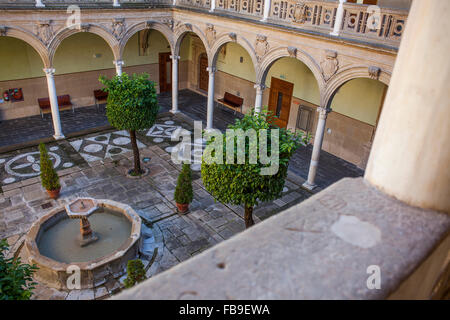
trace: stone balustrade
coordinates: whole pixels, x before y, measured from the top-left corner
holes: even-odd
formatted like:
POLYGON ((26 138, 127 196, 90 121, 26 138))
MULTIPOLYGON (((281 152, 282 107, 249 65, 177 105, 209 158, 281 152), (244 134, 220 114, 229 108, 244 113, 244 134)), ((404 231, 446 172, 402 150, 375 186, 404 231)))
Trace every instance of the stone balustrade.
MULTIPOLYGON (((284 26, 310 32, 328 35, 332 33, 336 22, 341 19, 337 18, 339 2, 310 1, 286 0, 215 0, 215 8, 212 9, 212 0, 122 0, 115 1, 109 0, 6 0, 0 0, 0 8, 14 9, 37 7, 41 9, 67 6, 73 4, 83 7, 113 7, 115 3, 125 7, 171 6, 175 4, 179 7, 200 9, 207 11, 213 11, 218 14, 227 14, 284 26), (264 15, 265 3, 271 5, 264 15), (45 8, 37 4, 42 2, 45 8)), ((398 48, 407 18, 408 12, 404 10, 385 8, 349 3, 343 3, 343 11, 342 24, 339 28, 340 32, 337 36, 352 40, 380 44, 398 48)))

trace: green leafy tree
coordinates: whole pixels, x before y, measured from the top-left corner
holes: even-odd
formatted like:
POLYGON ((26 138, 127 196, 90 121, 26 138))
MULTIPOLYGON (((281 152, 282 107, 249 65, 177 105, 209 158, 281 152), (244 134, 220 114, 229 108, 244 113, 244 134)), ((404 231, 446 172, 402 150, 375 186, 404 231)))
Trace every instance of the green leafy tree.
POLYGON ((127 264, 127 277, 124 281, 124 284, 126 288, 130 288, 132 287, 137 283, 144 281, 146 278, 144 265, 140 259, 137 259, 133 260, 129 260, 127 264))
POLYGON ((141 168, 139 152, 136 137, 136 131, 146 129, 152 127, 156 119, 159 109, 154 82, 148 80, 148 74, 144 73, 140 75, 133 74, 132 77, 124 73, 120 76, 116 75, 112 79, 108 79, 104 76, 99 77, 99 81, 105 86, 104 91, 108 92, 106 111, 107 117, 111 125, 120 130, 129 130, 134 157, 134 169, 133 174, 138 175, 142 173, 141 168))
POLYGON ((60 188, 59 176, 54 168, 53 163, 48 154, 46 147, 42 142, 39 146, 40 156, 40 168, 41 172, 40 174, 42 185, 46 190, 56 190, 60 188))
POLYGON ((175 191, 174 196, 175 201, 180 204, 187 204, 191 203, 193 199, 192 176, 190 165, 186 163, 184 163, 181 171, 178 177, 177 184, 175 191))
POLYGON ((0 241, 0 300, 28 300, 32 295, 32 291, 37 283, 33 281, 32 277, 34 273, 38 268, 34 265, 22 264, 20 258, 21 257, 13 258, 6 258, 6 254, 9 249, 8 242, 4 239, 0 241))
POLYGON ((273 124, 274 118, 266 111, 255 115, 253 110, 241 119, 236 119, 234 125, 229 125, 228 129, 234 130, 235 134, 231 135, 229 130, 224 134, 207 139, 207 146, 202 158, 201 175, 204 186, 213 196, 218 201, 235 205, 243 205, 245 209, 244 221, 247 228, 254 224, 252 215, 254 206, 261 202, 270 201, 281 197, 287 174, 289 160, 297 148, 308 141, 309 137, 303 134, 297 134, 273 124), (273 162, 269 163, 264 159, 259 151, 262 146, 266 146, 266 154, 273 159, 278 159, 278 168, 271 167, 273 162), (253 131, 248 129, 254 129, 254 139, 244 136, 240 146, 245 145, 245 148, 238 148, 238 137, 235 132, 247 133, 253 131), (217 139, 223 139, 223 150, 215 143, 217 139), (239 152, 243 152, 245 156, 242 161, 238 162, 239 152), (271 138, 277 133, 274 129, 278 129, 279 139, 271 138), (214 157, 218 160, 223 159, 222 163, 210 160, 214 157), (258 149, 258 152, 251 152, 258 149))

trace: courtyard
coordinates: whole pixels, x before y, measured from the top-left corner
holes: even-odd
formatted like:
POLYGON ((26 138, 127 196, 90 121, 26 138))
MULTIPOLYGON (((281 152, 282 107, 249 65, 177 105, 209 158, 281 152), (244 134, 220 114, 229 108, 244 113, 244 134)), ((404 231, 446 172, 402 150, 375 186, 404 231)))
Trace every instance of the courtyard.
MULTIPOLYGON (((0 196, 0 233, 2 238, 7 238, 11 249, 9 255, 21 256, 26 261, 26 254, 23 248, 24 238, 32 223, 54 208, 61 207, 78 197, 88 197, 114 200, 130 205, 139 214, 143 221, 141 256, 145 266, 147 277, 153 276, 187 259, 244 230, 243 207, 223 204, 215 200, 203 187, 198 164, 192 164, 194 197, 189 214, 181 215, 177 213, 173 196, 176 182, 181 166, 172 163, 170 151, 179 142, 173 142, 170 138, 173 131, 180 127, 190 131, 194 130, 192 120, 181 114, 174 116, 167 112, 161 112, 153 128, 138 133, 138 144, 142 157, 151 159, 143 165, 149 169, 149 174, 139 179, 129 179, 125 174, 132 164, 132 155, 128 132, 109 129, 50 143, 47 146, 61 180, 62 189, 59 200, 51 200, 41 185, 39 175, 39 153, 36 146, 9 152, 1 155, 0 179, 3 192, 0 196)), ((305 200, 312 194, 300 187, 305 180, 290 169, 283 193, 283 197, 272 202, 261 204, 253 211, 256 223, 305 200)), ((34 299, 103 299, 121 290, 121 283, 118 279, 100 285, 92 290, 57 291, 41 284, 36 287, 34 299)))

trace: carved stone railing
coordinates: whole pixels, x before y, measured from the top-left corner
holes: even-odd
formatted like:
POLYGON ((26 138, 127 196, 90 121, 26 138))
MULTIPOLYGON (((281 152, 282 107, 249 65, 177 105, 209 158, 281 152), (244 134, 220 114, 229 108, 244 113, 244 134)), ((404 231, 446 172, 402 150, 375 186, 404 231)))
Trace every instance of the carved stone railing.
POLYGON ((181 6, 194 7, 209 9, 211 8, 211 4, 210 0, 177 0, 177 5, 181 6))
POLYGON ((262 17, 264 8, 264 0, 216 0, 216 9, 234 13, 245 14, 254 16, 258 16, 262 17))
MULTIPOLYGON (((339 36, 343 38, 364 42, 385 45, 394 48, 398 47, 408 15, 407 11, 403 10, 348 3, 344 3, 342 8, 343 16, 339 20, 338 13, 339 1, 294 0, 234 0, 215 0, 215 7, 214 12, 265 22, 320 34, 339 36), (335 26, 338 20, 343 22, 340 26, 335 26), (264 10, 265 3, 271 6, 264 10)), ((113 3, 120 3, 120 7, 137 7, 170 6, 174 5, 174 0, 41 0, 46 8, 65 7, 71 4, 75 4, 81 7, 94 8, 106 8, 113 7, 113 3)), ((176 0, 175 5, 179 7, 200 9, 207 11, 211 10, 212 0, 176 0)), ((38 0, 0 0, 0 8, 35 8, 38 0)))
MULTIPOLYGON (((398 46, 407 18, 408 12, 400 10, 396 10, 385 8, 380 8, 378 21, 378 12, 374 11, 374 7, 365 5, 346 3, 344 6, 344 14, 341 28, 340 36, 357 39, 364 41, 376 42, 389 45, 398 46)), ((269 16, 269 20, 274 23, 279 23, 303 29, 324 33, 331 33, 335 25, 339 2, 308 1, 288 0, 272 0, 269 16)))

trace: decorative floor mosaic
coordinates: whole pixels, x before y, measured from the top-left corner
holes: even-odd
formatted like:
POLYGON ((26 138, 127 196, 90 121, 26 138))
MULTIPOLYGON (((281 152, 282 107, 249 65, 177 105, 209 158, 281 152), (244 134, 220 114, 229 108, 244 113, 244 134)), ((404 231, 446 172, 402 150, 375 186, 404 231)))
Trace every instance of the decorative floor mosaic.
MULTIPOLYGON (((115 155, 119 155, 132 150, 131 141, 129 134, 126 130, 112 132, 96 135, 73 140, 70 141, 71 146, 88 162, 90 162, 110 158, 115 155)), ((137 142, 138 148, 144 148, 146 145, 138 140, 137 142)))
MULTIPOLYGON (((40 172, 40 154, 37 146, 17 153, 4 154, 0 155, 0 185, 6 185, 11 184, 23 180, 39 176, 40 172)), ((74 160, 69 157, 67 153, 61 145, 56 144, 54 145, 47 146, 48 152, 55 168, 59 170, 70 168, 75 165, 74 160)))

